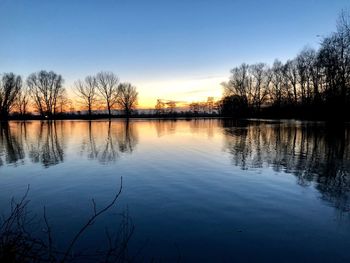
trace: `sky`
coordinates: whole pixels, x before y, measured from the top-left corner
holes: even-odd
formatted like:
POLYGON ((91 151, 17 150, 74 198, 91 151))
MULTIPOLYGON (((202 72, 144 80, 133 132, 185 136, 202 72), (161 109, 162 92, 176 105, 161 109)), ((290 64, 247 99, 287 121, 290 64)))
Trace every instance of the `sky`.
POLYGON ((350 9, 350 2, 346 0, 302 0, 256 1, 184 0, 171 1, 163 0, 157 1, 115 0, 111 1, 67 0, 53 1, 21 0, 0 0, 0 72, 14 72, 24 77, 42 69, 55 71, 63 76, 67 90, 71 90, 75 81, 100 71, 111 71, 117 74, 122 82, 131 82, 139 90, 139 108, 153 108, 157 98, 185 101, 204 101, 209 95, 219 99, 222 93, 221 83, 228 80, 230 69, 244 62, 249 63, 263 62, 270 63, 277 58, 283 61, 293 57, 305 46, 317 48, 321 39, 317 35, 325 36, 335 30, 337 17, 341 9, 350 9))

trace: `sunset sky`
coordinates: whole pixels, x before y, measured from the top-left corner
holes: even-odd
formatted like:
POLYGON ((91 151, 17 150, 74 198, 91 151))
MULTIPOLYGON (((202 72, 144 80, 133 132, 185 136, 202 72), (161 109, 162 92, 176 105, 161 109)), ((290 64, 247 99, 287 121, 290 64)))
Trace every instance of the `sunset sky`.
POLYGON ((139 108, 154 107, 157 98, 187 101, 205 100, 209 96, 220 97, 222 92, 220 83, 227 80, 230 68, 245 62, 249 63, 262 62, 271 63, 276 57, 284 61, 295 56, 306 45, 316 47, 321 40, 316 35, 326 35, 335 30, 336 19, 341 9, 350 7, 349 0, 326 0, 246 1, 165 1, 139 1, 125 0, 103 1, 33 1, 0 0, 0 72, 14 72, 24 77, 41 69, 54 70, 65 78, 65 87, 70 90, 75 80, 83 78, 87 75, 96 73, 102 70, 115 72, 121 80, 133 83, 139 90, 139 108))

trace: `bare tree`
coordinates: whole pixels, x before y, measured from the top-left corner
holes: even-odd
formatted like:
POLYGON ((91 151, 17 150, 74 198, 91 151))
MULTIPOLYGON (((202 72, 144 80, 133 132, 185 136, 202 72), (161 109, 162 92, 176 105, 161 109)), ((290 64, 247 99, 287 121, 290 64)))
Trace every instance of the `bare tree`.
POLYGON ((160 115, 165 113, 165 104, 161 99, 157 99, 157 102, 155 106, 155 113, 156 115, 160 115))
POLYGON ((3 119, 9 118, 8 117, 11 110, 15 105, 16 99, 21 89, 22 85, 22 80, 20 76, 16 76, 15 74, 11 73, 5 73, 2 78, 0 82, 0 118, 3 119))
POLYGON ((304 104, 307 102, 308 96, 308 90, 309 78, 308 73, 309 67, 308 52, 305 48, 302 52, 300 52, 296 59, 297 63, 298 77, 299 77, 298 81, 301 92, 301 103, 304 104))
POLYGON ((252 97, 251 97, 253 85, 252 84, 252 77, 249 73, 249 65, 244 63, 240 66, 232 69, 230 78, 228 82, 220 83, 223 87, 224 91, 224 99, 220 103, 220 112, 225 115, 231 116, 236 115, 245 115, 248 111, 248 106, 252 101, 252 97))
POLYGON ((190 111, 194 114, 198 114, 200 110, 200 104, 197 102, 193 102, 189 105, 190 111))
POLYGON ((307 47, 302 50, 298 56, 300 77, 300 85, 302 89, 302 95, 303 103, 310 104, 311 101, 313 96, 312 93, 313 93, 312 82, 312 73, 314 65, 314 61, 316 57, 316 52, 312 49, 307 47))
POLYGON ((97 220, 115 206, 122 192, 122 177, 119 188, 111 201, 99 208, 93 198, 92 201, 92 213, 76 232, 72 238, 68 241, 68 245, 64 248, 58 248, 55 236, 54 228, 50 225, 45 207, 44 206, 43 220, 36 222, 28 210, 30 202, 28 198, 29 186, 23 197, 17 202, 13 197, 10 204, 10 209, 9 214, 0 218, 0 262, 47 262, 54 263, 77 262, 84 262, 88 261, 95 262, 129 262, 136 257, 132 257, 129 252, 129 244, 134 231, 134 226, 130 217, 127 209, 121 213, 121 221, 119 226, 116 231, 110 232, 106 227, 106 244, 104 244, 103 249, 99 249, 95 252, 76 251, 77 247, 90 227, 94 225, 97 220), (36 235, 33 231, 29 231, 34 225, 38 225, 45 236, 43 237, 36 235))
POLYGON ((325 97, 328 102, 334 106, 331 107, 343 107, 347 102, 349 108, 350 102, 350 14, 343 11, 340 15, 337 26, 337 31, 331 35, 323 39, 319 53, 319 57, 323 73, 325 77, 326 87, 325 97))
POLYGON ((283 65, 280 60, 275 60, 272 67, 272 80, 271 78, 272 84, 272 90, 271 94, 275 105, 280 106, 282 102, 283 94, 282 88, 283 84, 283 65))
POLYGON ((292 87, 293 90, 294 104, 297 104, 298 100, 298 93, 297 89, 298 77, 298 73, 297 62, 294 58, 293 60, 288 60, 284 66, 284 72, 285 76, 289 82, 289 83, 292 87))
POLYGON ((59 97, 63 96, 65 90, 63 86, 63 79, 61 75, 59 75, 52 71, 49 72, 45 71, 41 71, 36 73, 31 74, 27 79, 27 84, 34 102, 34 105, 42 117, 43 116, 51 117, 56 115, 59 97))
POLYGON ((97 90, 98 89, 101 95, 105 101, 109 116, 110 118, 111 116, 111 110, 114 109, 117 104, 118 98, 118 87, 119 79, 114 73, 110 72, 101 72, 96 75, 97 90))
POLYGON ((309 58, 309 70, 308 68, 309 76, 309 80, 311 83, 312 88, 311 92, 312 100, 313 103, 319 103, 321 98, 320 94, 323 90, 322 89, 322 70, 320 61, 319 56, 319 52, 313 49, 310 49, 309 58))
MULTIPOLYGON (((244 63, 230 71, 230 80, 222 84, 224 91, 223 98, 220 102, 220 109, 221 113, 228 116, 232 116, 232 111, 244 112, 243 108, 248 108, 250 114, 269 98, 272 105, 279 107, 280 113, 290 116, 294 116, 301 117, 302 113, 307 113, 309 117, 313 118, 318 117, 325 118, 349 118, 350 102, 350 12, 342 11, 337 22, 337 31, 323 38, 321 42, 321 47, 317 50, 307 47, 302 50, 294 59, 288 61, 284 64, 276 59, 269 71, 265 65, 260 63, 249 66, 244 63)), ((269 115, 274 113, 268 109, 262 110, 269 115)), ((193 104, 191 108, 195 109, 198 105, 193 104)))
POLYGON ((83 104, 88 110, 89 117, 93 116, 92 115, 92 110, 94 106, 97 99, 97 82, 95 77, 91 76, 87 76, 84 81, 82 81, 78 80, 75 84, 75 89, 77 96, 81 99, 83 104))
POLYGON ((62 114, 70 110, 70 105, 74 104, 73 103, 71 99, 67 96, 66 91, 63 91, 58 97, 57 101, 56 114, 60 113, 61 114, 62 114))
POLYGON ((252 87, 250 92, 250 96, 252 101, 253 106, 256 107, 257 111, 259 112, 262 104, 267 100, 269 92, 269 87, 271 82, 272 76, 271 72, 267 65, 263 63, 258 63, 250 66, 250 71, 252 79, 252 87))
POLYGON ((16 109, 21 116, 25 116, 28 112, 28 108, 30 100, 30 97, 28 89, 25 87, 23 87, 18 94, 16 101, 16 109))
POLYGON ((340 13, 337 22, 337 32, 341 34, 344 34, 348 39, 350 36, 350 14, 349 10, 347 10, 343 9, 340 13))
POLYGON ((208 97, 207 100, 206 104, 207 112, 208 113, 210 114, 214 112, 213 111, 215 106, 214 97, 208 97))
POLYGON ((167 107, 166 110, 168 114, 175 114, 176 109, 177 105, 176 106, 176 101, 173 101, 171 100, 166 102, 167 107))
POLYGON ((236 67, 231 70, 231 74, 229 82, 225 84, 223 84, 224 88, 224 91, 226 95, 236 95, 240 97, 244 100, 247 101, 248 99, 249 75, 248 73, 249 65, 244 63, 239 67, 236 67))
POLYGON ((136 107, 137 105, 138 93, 135 86, 133 86, 129 83, 120 83, 118 87, 118 93, 117 102, 118 106, 122 109, 127 117, 129 117, 131 113, 136 107))

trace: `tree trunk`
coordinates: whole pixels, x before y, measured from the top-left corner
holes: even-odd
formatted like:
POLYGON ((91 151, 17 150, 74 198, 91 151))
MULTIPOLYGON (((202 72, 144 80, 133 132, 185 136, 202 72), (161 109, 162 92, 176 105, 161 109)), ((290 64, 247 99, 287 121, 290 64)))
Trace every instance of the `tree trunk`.
POLYGON ((91 106, 90 104, 88 110, 89 118, 91 118, 92 114, 91 106))

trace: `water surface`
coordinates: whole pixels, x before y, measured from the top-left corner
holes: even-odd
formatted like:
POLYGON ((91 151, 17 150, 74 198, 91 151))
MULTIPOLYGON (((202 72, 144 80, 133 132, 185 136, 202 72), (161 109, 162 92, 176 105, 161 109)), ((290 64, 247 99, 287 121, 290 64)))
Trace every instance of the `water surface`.
POLYGON ((41 216, 45 205, 57 239, 63 246, 65 241, 92 212, 91 197, 101 206, 111 200, 123 176, 123 192, 117 207, 101 218, 84 238, 81 247, 95 248, 105 240, 104 232, 105 226, 113 229, 118 221, 120 211, 128 210, 135 226, 135 230, 130 246, 132 253, 142 248, 141 253, 146 259, 154 257, 165 262, 173 262, 180 258, 184 262, 350 262, 350 130, 348 126, 334 127, 323 123, 287 121, 241 122, 209 119, 205 120, 160 121, 156 120, 108 121, 8 122, 0 125, 0 207, 3 212, 8 208, 11 197, 20 197, 30 184, 31 213, 41 216))

